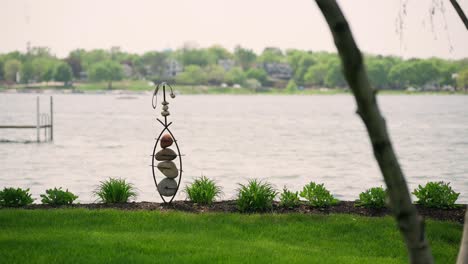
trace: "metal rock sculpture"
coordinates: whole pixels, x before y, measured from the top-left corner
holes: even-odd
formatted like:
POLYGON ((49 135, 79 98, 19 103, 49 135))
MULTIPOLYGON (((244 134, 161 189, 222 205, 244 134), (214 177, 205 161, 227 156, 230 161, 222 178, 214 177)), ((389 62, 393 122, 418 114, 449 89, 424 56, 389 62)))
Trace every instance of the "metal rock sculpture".
POLYGON ((162 87, 162 93, 163 97, 161 114, 164 118, 164 122, 157 118, 156 119, 163 127, 163 128, 156 140, 153 150, 152 157, 152 173, 156 188, 164 203, 171 203, 175 196, 179 188, 182 176, 182 159, 178 143, 175 137, 169 128, 172 122, 168 123, 167 119, 170 114, 168 110, 169 108, 169 103, 166 99, 166 87, 170 88, 170 94, 171 98, 175 98, 175 95, 171 86, 164 82, 157 85, 153 93, 152 102, 153 109, 156 109, 157 105, 157 97, 160 87, 162 87), (165 177, 158 182, 156 175, 160 173, 165 177), (170 148, 174 143, 177 152, 170 148), (174 161, 178 158, 179 168, 178 168, 174 161), (171 197, 168 202, 165 197, 171 197), (157 151, 159 145, 161 150, 157 151), (158 162, 155 166, 155 161, 158 162))

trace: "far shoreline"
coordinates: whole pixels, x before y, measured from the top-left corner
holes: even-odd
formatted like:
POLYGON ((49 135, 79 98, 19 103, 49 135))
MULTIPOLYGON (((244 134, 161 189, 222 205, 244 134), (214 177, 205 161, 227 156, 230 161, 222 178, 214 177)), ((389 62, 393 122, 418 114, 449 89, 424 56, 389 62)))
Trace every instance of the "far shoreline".
MULTIPOLYGON (((186 95, 243 95, 256 96, 260 95, 287 96, 303 96, 326 95, 352 95, 349 89, 338 89, 326 88, 299 90, 295 92, 288 92, 274 88, 268 88, 268 90, 253 91, 245 88, 240 88, 209 86, 179 86, 175 85, 174 89, 177 94, 186 95)), ((36 87, 12 88, 0 87, 0 94, 83 94, 126 95, 152 95, 154 87, 148 87, 145 89, 110 89, 83 89, 79 86, 75 87, 57 87, 49 86, 47 87, 36 87)), ((468 93, 460 91, 453 92, 447 91, 417 91, 395 90, 378 90, 378 95, 408 95, 412 96, 417 95, 429 95, 433 96, 442 95, 468 95, 468 93)))

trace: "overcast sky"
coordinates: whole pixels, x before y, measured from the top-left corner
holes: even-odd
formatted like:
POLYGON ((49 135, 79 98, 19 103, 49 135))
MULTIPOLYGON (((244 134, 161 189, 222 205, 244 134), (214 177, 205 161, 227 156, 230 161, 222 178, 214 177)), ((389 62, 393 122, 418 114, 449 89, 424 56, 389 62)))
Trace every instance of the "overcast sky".
MULTIPOLYGON (((26 51, 26 42, 30 41, 32 46, 49 46, 56 55, 63 57, 71 50, 78 48, 91 49, 119 46, 126 51, 140 53, 151 50, 174 49, 180 47, 186 42, 195 42, 201 47, 219 44, 231 50, 238 44, 260 52, 265 46, 274 46, 284 49, 293 48, 317 51, 335 51, 331 36, 321 13, 313 0, 73 0, 0 0, 0 53, 16 50, 26 51)), ((459 58, 468 57, 468 33, 448 0, 341 0, 339 2, 349 21, 354 34, 362 51, 375 54, 396 55, 406 57, 430 57, 459 58), (439 7, 431 17, 430 13, 432 2, 443 3, 445 18, 439 7), (399 32, 399 19, 404 2, 407 2, 406 14, 403 18, 403 30, 399 32)), ((468 12, 468 0, 459 0, 461 7, 468 12)))

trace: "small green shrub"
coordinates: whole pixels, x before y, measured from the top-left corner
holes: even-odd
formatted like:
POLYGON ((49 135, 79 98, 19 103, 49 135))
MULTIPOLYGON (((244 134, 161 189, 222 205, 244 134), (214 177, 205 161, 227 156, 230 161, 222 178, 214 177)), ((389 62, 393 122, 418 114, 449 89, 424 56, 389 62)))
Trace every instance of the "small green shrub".
POLYGON ((5 187, 1 192, 0 190, 0 204, 1 206, 10 207, 16 207, 25 206, 31 204, 33 201, 29 192, 29 189, 13 188, 12 187, 8 188, 5 187))
POLYGON ((356 203, 356 206, 360 206, 368 208, 381 208, 385 207, 385 205, 386 191, 382 188, 384 187, 376 187, 366 190, 366 191, 359 194, 359 199, 356 203))
POLYGON ((306 199, 311 206, 322 207, 328 207, 328 206, 337 204, 339 201, 332 195, 330 193, 324 186, 324 184, 317 184, 313 182, 310 182, 310 183, 304 186, 302 192, 301 190, 300 196, 306 199))
POLYGON ((280 196, 280 206, 287 208, 295 208, 295 207, 299 206, 300 202, 298 192, 292 192, 285 188, 283 188, 283 191, 280 196))
POLYGON ((61 187, 60 188, 56 189, 58 188, 50 189, 46 190, 46 194, 42 194, 39 196, 43 199, 41 200, 43 204, 56 205, 68 205, 73 203, 78 197, 72 193, 67 190, 63 191, 61 187))
POLYGON ((136 198, 137 194, 133 184, 126 182, 125 179, 121 179, 109 178, 108 180, 102 181, 98 187, 94 192, 94 193, 102 202, 107 203, 126 203, 131 198, 136 198))
POLYGON ((264 211, 268 209, 272 208, 273 201, 277 194, 276 190, 275 190, 271 184, 254 179, 253 180, 249 180, 247 185, 239 184, 238 194, 237 201, 238 208, 241 212, 252 211, 264 211))
POLYGON ((415 189, 413 193, 418 199, 417 203, 427 207, 438 208, 455 208, 455 203, 458 198, 460 194, 452 190, 450 183, 446 183, 442 181, 439 182, 428 182, 424 187, 420 185, 415 189))
POLYGON ((187 194, 190 201, 201 204, 211 204, 221 193, 221 189, 214 181, 209 179, 204 176, 197 179, 190 185, 186 186, 185 191, 187 194))

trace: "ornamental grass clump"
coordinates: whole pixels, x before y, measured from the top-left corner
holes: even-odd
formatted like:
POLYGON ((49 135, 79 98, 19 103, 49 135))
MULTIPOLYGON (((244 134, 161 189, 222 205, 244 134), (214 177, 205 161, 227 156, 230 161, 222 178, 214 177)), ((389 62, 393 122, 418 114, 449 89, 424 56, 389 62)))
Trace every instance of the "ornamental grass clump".
POLYGON ((272 208, 274 198, 276 197, 277 193, 273 186, 267 182, 263 182, 256 179, 252 179, 254 180, 249 180, 247 185, 239 184, 237 199, 237 205, 240 212, 246 212, 265 211, 272 208))
POLYGON ((42 194, 39 196, 43 199, 41 200, 43 204, 56 205, 69 205, 73 203, 78 197, 66 189, 65 191, 60 187, 61 188, 48 189, 45 194, 42 194))
POLYGON ((446 183, 442 181, 438 182, 428 182, 424 187, 420 185, 415 189, 413 193, 418 199, 417 203, 422 205, 426 207, 447 209, 448 208, 454 208, 456 207, 455 203, 458 198, 460 194, 455 192, 449 185, 451 183, 446 183))
POLYGON ((128 202, 128 200, 132 198, 136 198, 137 194, 135 188, 132 184, 127 182, 123 179, 109 178, 108 180, 102 181, 98 187, 94 192, 94 193, 98 198, 101 202, 108 203, 124 203, 128 202))
POLYGON ((299 206, 300 205, 300 201, 298 192, 293 192, 287 189, 288 188, 283 188, 283 192, 280 195, 280 206, 284 207, 285 208, 294 208, 299 206))
POLYGON ((361 206, 367 208, 377 208, 375 209, 384 208, 385 206, 386 192, 383 187, 374 187, 369 189, 364 192, 360 193, 359 198, 360 199, 356 201, 356 206, 361 206))
POLYGON ((187 194, 189 200, 196 203, 208 205, 212 203, 221 193, 221 188, 212 180, 204 176, 202 176, 194 180, 194 182, 187 186, 186 185, 185 191, 187 194))
POLYGON ((313 182, 310 182, 310 183, 304 186, 302 192, 301 190, 300 196, 306 199, 307 200, 309 205, 317 207, 326 207, 337 204, 339 202, 324 186, 324 184, 317 184, 313 182))
POLYGON ((13 188, 12 187, 8 188, 5 187, 1 192, 0 190, 0 206, 9 207, 19 207, 28 205, 32 203, 33 201, 29 192, 29 189, 13 188))

